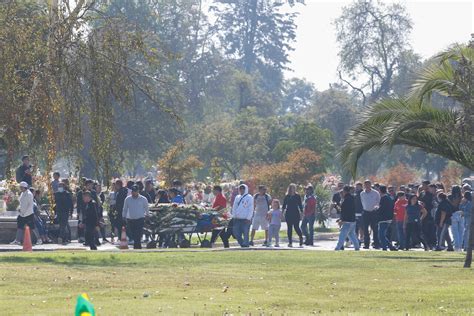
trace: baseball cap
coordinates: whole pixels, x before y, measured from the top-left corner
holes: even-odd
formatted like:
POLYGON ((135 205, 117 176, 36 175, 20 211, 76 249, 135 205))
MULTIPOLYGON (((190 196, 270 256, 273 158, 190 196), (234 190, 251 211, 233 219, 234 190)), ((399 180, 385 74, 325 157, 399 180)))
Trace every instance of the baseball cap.
POLYGON ((27 188, 29 187, 28 183, 27 183, 24 181, 23 181, 19 183, 20 187, 27 188))

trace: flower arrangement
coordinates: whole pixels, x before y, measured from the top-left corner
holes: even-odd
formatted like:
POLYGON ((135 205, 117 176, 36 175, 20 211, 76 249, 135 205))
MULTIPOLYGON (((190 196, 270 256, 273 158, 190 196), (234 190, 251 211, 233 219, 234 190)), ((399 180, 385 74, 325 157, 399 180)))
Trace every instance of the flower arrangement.
POLYGON ((146 219, 146 226, 152 233, 157 233, 165 229, 176 228, 178 231, 180 227, 191 226, 197 226, 197 229, 203 231, 209 231, 214 228, 226 226, 228 222, 227 216, 210 208, 203 207, 198 205, 158 204, 150 207, 150 217, 146 219))

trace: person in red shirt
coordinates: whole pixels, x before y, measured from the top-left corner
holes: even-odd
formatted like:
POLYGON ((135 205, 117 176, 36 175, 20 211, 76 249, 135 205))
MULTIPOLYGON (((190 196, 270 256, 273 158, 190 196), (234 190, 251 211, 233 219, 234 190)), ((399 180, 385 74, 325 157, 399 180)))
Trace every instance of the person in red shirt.
POLYGON ((394 205, 394 217, 396 225, 397 232, 398 238, 398 245, 399 249, 405 249, 405 244, 406 240, 404 223, 406 211, 406 208, 408 204, 408 200, 407 200, 404 192, 401 191, 397 193, 397 199, 394 205))
MULTIPOLYGON (((221 186, 216 185, 213 189, 213 193, 215 197, 214 202, 213 200, 212 208, 217 211, 222 213, 225 212, 227 205, 227 201, 225 196, 223 195, 221 186)), ((220 235, 225 248, 229 248, 229 239, 232 234, 232 227, 230 222, 228 227, 223 229, 215 229, 212 231, 211 242, 212 246, 220 235)))

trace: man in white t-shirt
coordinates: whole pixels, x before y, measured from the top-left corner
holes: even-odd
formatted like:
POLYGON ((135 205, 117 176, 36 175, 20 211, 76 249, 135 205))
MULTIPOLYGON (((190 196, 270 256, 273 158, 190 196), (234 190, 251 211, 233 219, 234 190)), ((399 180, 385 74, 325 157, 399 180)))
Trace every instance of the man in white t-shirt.
POLYGON ((27 224, 33 233, 34 227, 34 198, 32 193, 30 192, 28 183, 23 181, 19 184, 21 193, 19 199, 19 215, 17 218, 17 231, 15 240, 10 244, 21 244, 23 237, 24 229, 27 224))

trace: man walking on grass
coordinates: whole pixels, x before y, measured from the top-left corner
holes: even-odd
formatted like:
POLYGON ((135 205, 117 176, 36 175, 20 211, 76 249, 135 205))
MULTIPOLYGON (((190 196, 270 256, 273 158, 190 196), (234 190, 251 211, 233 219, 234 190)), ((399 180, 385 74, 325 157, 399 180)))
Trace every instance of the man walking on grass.
POLYGON ((31 231, 34 232, 34 204, 34 200, 33 195, 28 188, 30 186, 24 180, 20 184, 20 189, 21 193, 19 199, 19 215, 17 218, 17 231, 15 240, 10 244, 14 244, 18 245, 22 243, 25 226, 28 225, 31 231))

